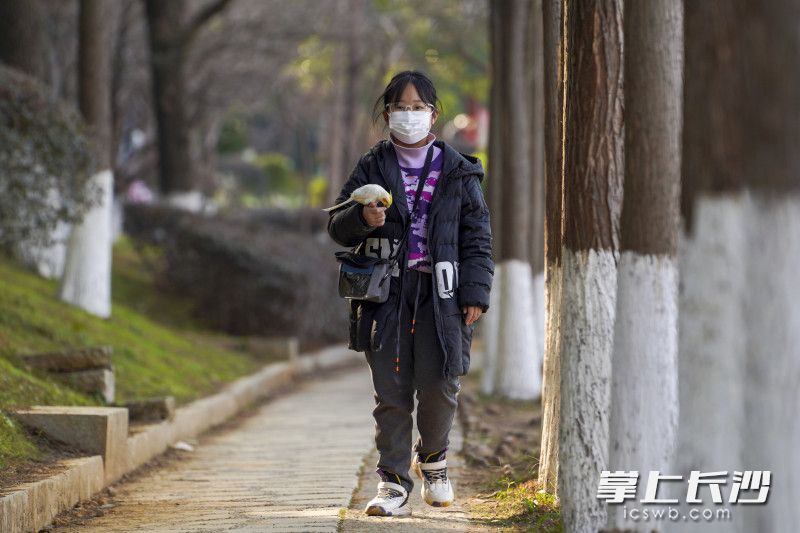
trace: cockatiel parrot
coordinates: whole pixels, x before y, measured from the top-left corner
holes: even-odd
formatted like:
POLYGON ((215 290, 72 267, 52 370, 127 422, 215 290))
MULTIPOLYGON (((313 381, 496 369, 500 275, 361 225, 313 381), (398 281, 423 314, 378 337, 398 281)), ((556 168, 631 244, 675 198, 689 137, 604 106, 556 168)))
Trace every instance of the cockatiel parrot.
POLYGON ((325 211, 331 211, 345 205, 350 202, 355 201, 367 206, 370 202, 382 202, 383 206, 389 208, 392 204, 393 200, 392 195, 379 185, 375 184, 367 184, 356 189, 351 193, 350 198, 336 205, 322 209, 325 211))

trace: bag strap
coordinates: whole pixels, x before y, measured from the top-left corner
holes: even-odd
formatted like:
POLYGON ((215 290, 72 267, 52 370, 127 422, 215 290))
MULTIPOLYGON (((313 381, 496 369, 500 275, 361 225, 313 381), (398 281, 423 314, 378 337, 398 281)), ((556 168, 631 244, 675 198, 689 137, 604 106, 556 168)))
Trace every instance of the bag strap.
POLYGON ((414 217, 418 210, 419 202, 423 189, 428 177, 432 161, 433 147, 432 144, 427 153, 426 159, 418 180, 418 185, 415 196, 412 212, 409 213, 409 217, 405 225, 403 235, 396 251, 393 257, 398 257, 403 245, 406 244, 406 238, 414 217))
POLYGON ((389 257, 390 261, 388 270, 381 280, 381 284, 391 273, 399 257, 401 251, 407 243, 406 239, 413 219, 418 210, 420 198, 429 174, 434 150, 433 143, 429 148, 427 153, 425 162, 419 177, 417 190, 416 191, 413 207, 406 224, 399 244, 394 254, 389 257))

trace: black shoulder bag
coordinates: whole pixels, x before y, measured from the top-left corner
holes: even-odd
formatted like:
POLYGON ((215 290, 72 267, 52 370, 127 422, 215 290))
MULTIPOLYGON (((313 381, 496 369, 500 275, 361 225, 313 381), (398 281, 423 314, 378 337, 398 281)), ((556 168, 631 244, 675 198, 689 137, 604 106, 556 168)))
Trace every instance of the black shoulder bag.
POLYGON ((388 280, 404 246, 407 245, 407 235, 417 210, 422 191, 427 180, 431 164, 433 152, 433 145, 428 150, 424 166, 421 172, 415 198, 413 211, 409 217, 399 244, 394 254, 387 258, 376 258, 356 253, 357 245, 353 250, 335 252, 336 260, 340 263, 338 289, 340 297, 352 300, 362 300, 379 303, 385 302, 388 298, 390 286, 388 280))

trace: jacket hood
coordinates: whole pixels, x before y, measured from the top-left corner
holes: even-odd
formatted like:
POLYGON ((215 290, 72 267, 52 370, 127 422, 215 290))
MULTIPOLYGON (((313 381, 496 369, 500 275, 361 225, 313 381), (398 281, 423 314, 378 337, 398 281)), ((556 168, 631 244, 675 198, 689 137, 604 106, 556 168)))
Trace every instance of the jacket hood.
POLYGON ((443 174, 451 174, 455 177, 462 177, 475 174, 481 182, 485 176, 481 161, 477 157, 459 152, 448 143, 442 141, 438 145, 444 152, 445 157, 444 161, 443 174))

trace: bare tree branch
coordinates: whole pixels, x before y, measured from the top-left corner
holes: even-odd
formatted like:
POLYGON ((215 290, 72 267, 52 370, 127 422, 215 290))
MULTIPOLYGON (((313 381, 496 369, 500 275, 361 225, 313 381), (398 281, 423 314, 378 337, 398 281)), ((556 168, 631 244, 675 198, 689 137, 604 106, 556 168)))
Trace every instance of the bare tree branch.
POLYGON ((233 0, 215 0, 202 8, 186 25, 181 34, 180 43, 181 46, 188 46, 191 41, 205 24, 229 5, 233 0))

